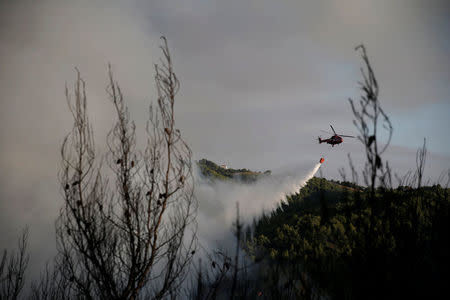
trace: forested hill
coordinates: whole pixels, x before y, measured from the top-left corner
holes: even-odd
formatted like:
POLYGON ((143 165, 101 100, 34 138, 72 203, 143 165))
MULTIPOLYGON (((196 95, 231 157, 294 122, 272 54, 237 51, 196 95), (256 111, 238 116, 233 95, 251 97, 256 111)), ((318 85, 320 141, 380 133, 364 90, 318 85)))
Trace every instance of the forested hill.
MULTIPOLYGON (((423 299, 432 298, 443 294, 450 279, 450 231, 450 189, 437 185, 419 188, 403 187, 392 189, 377 188, 373 195, 368 188, 363 188, 347 182, 336 182, 314 177, 295 195, 288 197, 287 201, 269 215, 264 215, 256 222, 253 235, 249 243, 252 249, 259 249, 254 253, 264 253, 269 259, 269 264, 273 270, 283 269, 292 289, 296 289, 295 280, 303 280, 303 285, 333 299, 360 299, 403 298, 418 297, 423 299), (306 277, 299 276, 298 270, 303 270, 306 277)), ((262 281, 267 282, 274 279, 269 276, 262 281)), ((277 286, 280 281, 274 280, 273 286, 277 286)))
MULTIPOLYGON (((238 282, 252 283, 240 286, 239 295, 266 295, 266 299, 410 299, 414 298, 433 299, 448 293, 448 283, 450 279, 450 189, 436 185, 417 188, 411 185, 394 188, 379 187, 374 190, 348 182, 341 182, 314 177, 297 193, 288 197, 273 211, 258 218, 245 228, 235 227, 243 249, 259 271, 251 278, 240 272, 238 282)), ((205 159, 197 162, 202 174, 212 180, 240 180, 251 182, 271 172, 256 172, 245 169, 228 169, 205 159)), ((230 289, 231 284, 222 283, 230 289)), ((232 260, 225 260, 225 266, 232 260)), ((213 260, 212 268, 217 264, 213 260)))
POLYGON ((263 176, 267 176, 271 173, 269 170, 264 172, 254 171, 247 169, 236 169, 228 168, 220 166, 213 162, 206 159, 202 159, 197 162, 198 166, 202 175, 211 180, 229 180, 240 181, 250 183, 255 181, 263 176))

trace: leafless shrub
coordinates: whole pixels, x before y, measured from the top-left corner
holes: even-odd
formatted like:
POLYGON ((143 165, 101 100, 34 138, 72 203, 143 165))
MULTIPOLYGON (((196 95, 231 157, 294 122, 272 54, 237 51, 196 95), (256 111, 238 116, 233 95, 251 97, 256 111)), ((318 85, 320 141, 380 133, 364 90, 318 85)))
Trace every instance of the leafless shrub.
POLYGON ((426 147, 426 139, 424 138, 423 146, 417 150, 416 157, 416 170, 417 184, 417 188, 421 189, 420 188, 422 185, 423 176, 426 159, 427 150, 426 147))
POLYGON ((28 232, 28 228, 25 228, 19 240, 17 251, 10 253, 6 250, 4 250, 0 263, 0 299, 10 300, 11 299, 17 299, 21 293, 25 282, 25 278, 24 274, 29 262, 29 255, 27 254, 28 232))
POLYGON ((31 284, 31 293, 29 298, 33 300, 45 300, 62 299, 66 299, 70 298, 70 289, 68 289, 69 283, 61 274, 58 269, 51 266, 47 264, 45 269, 42 273, 39 280, 31 284))
POLYGON ((122 92, 109 67, 109 84, 107 91, 117 116, 117 122, 107 136, 108 153, 105 159, 115 176, 115 184, 109 185, 102 169, 102 161, 97 158, 94 147, 93 129, 88 118, 85 85, 79 73, 75 84, 73 98, 66 87, 66 98, 74 119, 73 131, 64 139, 61 149, 62 164, 59 178, 62 186, 64 204, 56 225, 58 250, 56 265, 62 277, 67 281, 71 296, 84 298, 117 299, 135 299, 142 295, 151 300, 177 295, 177 288, 184 279, 196 247, 195 224, 196 201, 193 195, 191 152, 175 125, 174 111, 175 97, 180 87, 180 83, 174 72, 166 39, 162 36, 163 44, 161 48, 164 57, 155 67, 155 79, 157 91, 157 107, 150 107, 150 117, 147 125, 148 141, 144 151, 137 150, 135 124, 131 121, 122 92))
POLYGON ((384 167, 381 156, 388 146, 392 137, 393 129, 392 125, 388 117, 382 108, 378 99, 379 91, 379 86, 372 68, 369 61, 364 45, 358 45, 355 50, 361 50, 361 55, 366 68, 361 68, 361 73, 364 81, 358 82, 363 93, 360 98, 358 106, 353 99, 349 99, 354 117, 353 122, 359 132, 358 139, 362 142, 365 148, 367 162, 363 171, 363 177, 365 184, 371 187, 372 193, 372 200, 377 181, 377 177, 383 182, 386 175, 386 164, 384 167), (386 143, 383 146, 380 142, 380 129, 384 129, 388 136, 386 143))
MULTIPOLYGON (((365 241, 367 249, 372 249, 375 221, 375 216, 379 214, 380 205, 375 202, 375 190, 378 185, 384 188, 392 188, 391 170, 387 162, 383 163, 381 156, 386 150, 390 143, 393 132, 393 128, 389 118, 382 108, 378 98, 379 94, 379 86, 365 49, 364 45, 359 45, 354 50, 361 51, 361 55, 364 65, 361 69, 363 80, 358 83, 362 92, 358 105, 354 100, 349 99, 354 118, 353 122, 359 133, 358 138, 364 145, 366 156, 366 160, 362 174, 365 185, 369 187, 370 193, 368 198, 370 210, 370 220, 366 230, 365 241), (386 141, 383 145, 380 140, 383 132, 388 136, 386 141)), ((384 205, 385 214, 389 214, 390 203, 385 202, 384 205)), ((359 198, 358 192, 356 192, 355 198, 359 198)))

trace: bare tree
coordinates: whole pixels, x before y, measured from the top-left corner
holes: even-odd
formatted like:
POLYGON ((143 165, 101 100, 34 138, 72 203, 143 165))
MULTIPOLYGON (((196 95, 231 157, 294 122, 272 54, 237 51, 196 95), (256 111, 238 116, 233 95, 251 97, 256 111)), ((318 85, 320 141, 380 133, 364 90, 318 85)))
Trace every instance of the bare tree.
POLYGON ((364 45, 358 45, 355 50, 361 50, 361 55, 366 68, 361 68, 361 72, 363 79, 359 84, 363 93, 360 98, 359 106, 351 99, 349 99, 354 117, 353 122, 359 132, 358 139, 364 144, 365 148, 367 161, 363 174, 364 182, 371 188, 372 194, 372 201, 378 177, 379 176, 383 177, 385 174, 381 157, 382 153, 386 150, 392 137, 393 129, 392 125, 388 117, 382 108, 378 99, 379 91, 379 87, 375 75, 368 58, 364 45), (382 145, 379 140, 381 135, 379 129, 384 129, 387 133, 388 137, 386 142, 382 145))
MULTIPOLYGON (((366 154, 366 162, 363 171, 363 178, 364 182, 370 189, 369 201, 370 213, 370 221, 368 225, 365 242, 368 249, 372 249, 375 221, 375 216, 378 215, 377 206, 375 202, 375 189, 378 183, 385 187, 391 187, 391 171, 387 162, 383 164, 381 157, 389 145, 392 137, 393 129, 392 125, 387 115, 382 108, 378 98, 379 94, 379 86, 366 52, 364 45, 360 45, 355 48, 356 51, 360 50, 362 59, 364 63, 364 67, 360 68, 363 79, 359 84, 362 91, 358 106, 352 99, 349 99, 354 117, 353 123, 359 132, 358 139, 363 143, 366 154), (380 140, 382 129, 387 135, 387 140, 382 144, 380 140)), ((385 203, 385 211, 391 203, 385 203)))
POLYGON ((0 265, 0 299, 4 299, 6 300, 18 298, 23 288, 25 280, 24 274, 29 262, 29 256, 27 253, 28 231, 27 228, 23 230, 21 238, 19 239, 17 252, 8 253, 8 251, 4 249, 0 265))
POLYGON ((423 148, 419 148, 416 153, 416 164, 417 188, 420 189, 422 185, 423 175, 425 166, 427 151, 426 144, 426 140, 424 137, 424 141, 422 147, 423 148))
POLYGON ((109 84, 107 91, 117 115, 117 122, 107 136, 108 153, 104 159, 98 159, 94 147, 93 131, 87 115, 87 100, 84 83, 78 71, 73 97, 66 87, 66 98, 74 119, 73 131, 64 139, 61 149, 62 164, 59 176, 63 192, 64 204, 56 225, 59 254, 56 261, 56 265, 61 275, 68 283, 72 296, 90 299, 135 299, 141 296, 150 299, 158 299, 176 295, 178 286, 183 282, 196 248, 195 217, 197 205, 193 193, 191 150, 181 137, 180 130, 175 127, 174 109, 175 97, 181 84, 174 72, 166 39, 162 37, 163 58, 155 66, 155 78, 157 93, 157 108, 150 107, 150 116, 147 125, 148 140, 144 151, 137 150, 135 124, 131 120, 122 92, 109 67, 109 84), (102 168, 105 159, 115 176, 115 184, 109 184, 102 168))
POLYGON ((427 152, 426 143, 425 137, 424 139, 422 147, 417 150, 416 155, 416 170, 413 178, 417 183, 417 188, 414 193, 412 209, 413 209, 412 216, 412 228, 416 238, 416 240, 419 240, 420 228, 419 228, 421 223, 425 223, 421 219, 425 218, 424 213, 426 211, 431 211, 431 207, 427 207, 427 210, 423 210, 423 205, 430 205, 429 201, 425 201, 424 196, 423 189, 421 189, 422 185, 424 171, 426 159, 427 152))

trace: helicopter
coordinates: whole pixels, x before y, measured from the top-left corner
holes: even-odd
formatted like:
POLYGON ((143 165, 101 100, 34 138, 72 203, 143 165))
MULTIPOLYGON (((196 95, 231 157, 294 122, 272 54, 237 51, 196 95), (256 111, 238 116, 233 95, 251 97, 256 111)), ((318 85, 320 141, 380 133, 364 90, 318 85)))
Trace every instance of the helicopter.
POLYGON ((330 126, 333 131, 334 135, 327 139, 321 139, 319 136, 318 139, 319 143, 323 143, 324 142, 332 145, 332 147, 343 142, 343 138, 341 137, 346 137, 355 138, 354 136, 337 134, 334 129, 332 125, 330 125, 330 126))

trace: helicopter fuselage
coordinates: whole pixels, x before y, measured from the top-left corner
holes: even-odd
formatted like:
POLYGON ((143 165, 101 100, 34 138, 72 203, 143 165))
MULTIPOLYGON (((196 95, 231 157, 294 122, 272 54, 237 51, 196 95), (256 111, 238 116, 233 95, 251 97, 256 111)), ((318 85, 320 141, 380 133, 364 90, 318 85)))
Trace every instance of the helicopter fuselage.
POLYGON ((334 147, 334 145, 335 145, 339 144, 343 142, 343 138, 340 136, 336 134, 331 137, 327 139, 321 139, 319 136, 319 143, 323 143, 324 142, 330 144, 334 147))

